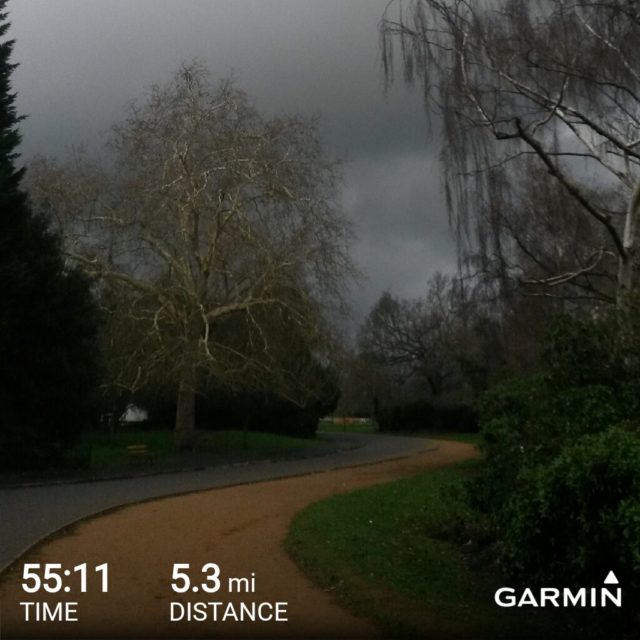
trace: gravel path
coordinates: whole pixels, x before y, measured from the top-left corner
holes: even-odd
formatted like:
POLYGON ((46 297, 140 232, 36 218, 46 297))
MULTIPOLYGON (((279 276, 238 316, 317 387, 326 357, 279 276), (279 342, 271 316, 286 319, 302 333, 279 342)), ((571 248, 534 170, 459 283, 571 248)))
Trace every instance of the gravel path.
MULTIPOLYGON (((94 572, 90 572, 88 593, 50 596, 42 592, 32 599, 53 603, 68 599, 78 602, 78 623, 23 623, 24 614, 17 602, 27 599, 20 587, 22 562, 6 572, 0 582, 0 601, 2 605, 2 638, 26 637, 55 638, 376 638, 379 631, 368 621, 341 609, 327 592, 314 586, 289 559, 282 545, 293 515, 305 506, 324 497, 397 478, 475 456, 472 446, 455 442, 439 442, 439 448, 400 459, 282 479, 198 492, 129 506, 80 523, 64 534, 37 547, 23 558, 23 562, 60 563, 67 568, 85 562, 92 568, 105 562, 109 564, 109 591, 101 594, 94 572), (230 602, 238 613, 241 604, 286 602, 286 622, 235 622, 232 617, 219 621, 230 602), (170 621, 170 610, 200 602, 222 602, 217 623, 210 620, 200 622, 170 621), (186 594, 174 594, 170 587, 173 563, 190 563, 192 584, 199 585, 199 594, 190 588, 186 594), (208 584, 200 570, 209 561, 219 564, 223 586, 213 594, 202 594, 202 584, 208 584), (229 577, 253 577, 256 583, 252 593, 230 593, 229 577)), ((375 513, 370 521, 375 527, 375 513)))
POLYGON ((49 534, 82 518, 118 506, 159 497, 205 489, 253 482, 372 462, 385 459, 409 455, 432 447, 433 443, 426 439, 366 434, 323 434, 339 444, 330 454, 310 457, 215 466, 203 469, 95 482, 65 483, 0 489, 0 572, 36 542, 49 534))

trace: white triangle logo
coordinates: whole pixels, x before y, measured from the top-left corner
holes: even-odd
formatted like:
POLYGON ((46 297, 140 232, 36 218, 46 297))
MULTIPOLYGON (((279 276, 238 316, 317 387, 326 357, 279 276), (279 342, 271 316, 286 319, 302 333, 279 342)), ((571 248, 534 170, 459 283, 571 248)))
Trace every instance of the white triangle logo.
POLYGON ((613 571, 610 571, 607 576, 604 582, 604 584, 619 584, 619 582, 613 571))

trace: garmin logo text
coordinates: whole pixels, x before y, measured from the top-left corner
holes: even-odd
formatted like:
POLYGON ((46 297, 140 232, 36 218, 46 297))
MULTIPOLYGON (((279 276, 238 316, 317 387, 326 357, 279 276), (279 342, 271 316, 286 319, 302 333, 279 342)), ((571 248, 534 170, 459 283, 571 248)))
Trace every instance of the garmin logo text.
MULTIPOLYGON (((504 587, 497 590, 494 597, 496 604, 501 607, 589 607, 593 608, 611 606, 622 607, 622 591, 620 587, 610 588, 606 586, 599 588, 581 588, 573 590, 569 588, 541 588, 534 592, 531 588, 526 588, 519 594, 514 588, 504 587)), ((611 570, 604 581, 604 585, 618 585, 619 581, 611 570)))

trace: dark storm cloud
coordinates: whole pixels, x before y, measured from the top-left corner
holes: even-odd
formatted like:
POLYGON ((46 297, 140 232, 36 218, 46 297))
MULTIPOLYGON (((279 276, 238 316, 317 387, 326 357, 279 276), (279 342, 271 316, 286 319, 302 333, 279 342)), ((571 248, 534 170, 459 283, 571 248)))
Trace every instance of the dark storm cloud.
POLYGON ((383 290, 387 289, 401 297, 423 296, 427 289, 427 280, 434 272, 451 270, 454 258, 452 241, 439 189, 440 179, 438 163, 435 159, 419 152, 408 150, 398 150, 394 153, 362 158, 348 165, 346 183, 343 196, 345 210, 349 212, 364 240, 357 243, 355 256, 359 263, 368 266, 369 283, 356 296, 359 309, 370 309, 383 290))
POLYGON ((347 214, 353 220, 358 239, 353 252, 369 278, 354 295, 355 316, 360 317, 385 288, 404 296, 423 295, 428 277, 435 271, 453 268, 454 251, 441 200, 435 147, 428 139, 421 98, 398 84, 385 97, 379 64, 377 26, 388 0, 28 0, 9 1, 13 37, 17 39, 14 59, 20 63, 14 85, 19 94, 19 108, 30 116, 23 126, 25 159, 36 153, 62 155, 69 146, 84 143, 95 149, 110 125, 122 116, 125 103, 142 95, 149 84, 165 82, 181 62, 200 57, 217 76, 233 73, 262 110, 320 115, 323 139, 329 153, 343 159, 345 175, 343 201, 347 214))

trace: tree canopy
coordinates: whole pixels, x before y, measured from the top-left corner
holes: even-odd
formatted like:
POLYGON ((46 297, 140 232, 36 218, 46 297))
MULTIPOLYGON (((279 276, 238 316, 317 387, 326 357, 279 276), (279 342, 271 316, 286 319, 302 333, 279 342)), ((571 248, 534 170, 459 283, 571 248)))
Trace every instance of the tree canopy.
POLYGON ((330 310, 340 307, 344 279, 352 269, 348 250, 349 226, 339 212, 335 200, 338 176, 335 166, 324 159, 313 122, 297 116, 264 117, 230 79, 213 82, 207 69, 198 63, 183 66, 166 85, 153 87, 144 100, 130 107, 127 118, 113 128, 111 143, 115 159, 113 171, 93 164, 83 156, 63 165, 42 159, 33 164, 30 191, 35 202, 59 223, 68 256, 108 287, 117 287, 130 336, 128 384, 133 388, 157 373, 178 385, 176 436, 179 446, 188 446, 194 437, 194 395, 206 379, 234 388, 267 388, 302 402, 310 392, 305 376, 295 375, 287 351, 322 360, 328 351, 330 310))
POLYGON ((553 0, 491 0, 477 4, 461 0, 414 0, 403 7, 397 1, 389 4, 381 29, 386 77, 392 77, 394 46, 399 42, 406 80, 422 84, 428 109, 442 115, 446 194, 464 258, 479 257, 474 266, 486 271, 491 267, 503 278, 514 277, 549 286, 551 295, 572 283, 596 298, 621 300, 638 285, 638 220, 640 216, 640 66, 640 14, 637 4, 622 0, 608 2, 553 0), (529 245, 528 262, 539 260, 546 267, 535 276, 525 272, 526 264, 515 259, 523 254, 513 230, 518 226, 514 216, 525 210, 534 220, 537 213, 522 196, 534 193, 536 176, 544 173, 546 182, 555 182, 566 203, 600 233, 589 231, 576 241, 590 241, 572 257, 558 262, 558 273, 547 272, 544 251, 529 245), (613 297, 599 279, 614 276, 613 297))

